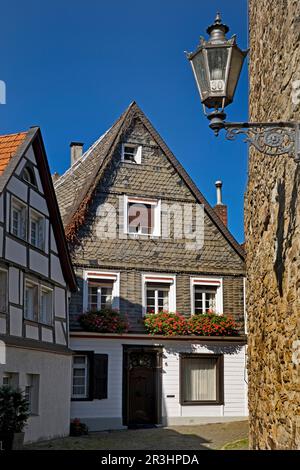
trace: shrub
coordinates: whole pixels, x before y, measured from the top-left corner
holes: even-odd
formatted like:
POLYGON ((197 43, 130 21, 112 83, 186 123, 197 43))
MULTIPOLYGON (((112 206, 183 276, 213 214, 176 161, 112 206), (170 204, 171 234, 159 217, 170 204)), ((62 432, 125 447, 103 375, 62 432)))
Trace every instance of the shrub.
POLYGON ((75 418, 71 421, 70 426, 70 436, 77 436, 88 435, 88 429, 87 425, 81 422, 79 418, 75 418))
POLYGON ((22 391, 18 389, 14 389, 8 386, 2 386, 0 389, 0 433, 7 434, 19 433, 22 432, 29 416, 29 405, 28 401, 24 397, 22 391))
POLYGON ((177 313, 161 312, 162 313, 154 314, 150 313, 145 316, 144 324, 149 334, 154 335, 158 334, 163 335, 169 336, 178 335, 183 335, 187 334, 187 323, 185 317, 177 313))
POLYGON ((126 316, 121 315, 117 310, 109 309, 102 309, 95 312, 88 312, 83 314, 79 317, 79 321, 81 325, 85 330, 90 331, 105 333, 120 333, 127 332, 129 327, 128 321, 126 316))

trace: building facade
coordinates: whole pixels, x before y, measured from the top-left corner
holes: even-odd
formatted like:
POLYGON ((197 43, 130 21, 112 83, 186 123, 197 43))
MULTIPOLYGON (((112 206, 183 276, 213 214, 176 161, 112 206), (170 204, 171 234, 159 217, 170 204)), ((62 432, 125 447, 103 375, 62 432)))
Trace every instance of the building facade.
POLYGON ((0 384, 22 389, 29 402, 30 416, 25 431, 25 438, 27 442, 67 435, 69 431, 70 414, 69 409, 72 353, 69 347, 68 314, 68 301, 70 290, 76 290, 76 282, 69 255, 40 131, 37 127, 23 133, 0 136, 0 339, 1 343, 0 384))
MULTIPOLYGON (((300 449, 300 377, 299 373, 300 297, 299 287, 300 257, 299 167, 286 155, 272 158, 252 150, 249 157, 249 177, 245 205, 245 219, 247 279, 247 310, 249 322, 249 388, 250 444, 253 449, 300 449)), ((298 0, 283 0, 272 2, 265 0, 249 0, 250 59, 250 120, 255 122, 262 121, 300 121, 300 5, 298 0)))
POLYGON ((73 365, 73 390, 71 415, 87 423, 91 430, 111 429, 137 425, 186 424, 237 419, 247 416, 247 387, 245 373, 244 298, 244 252, 226 228, 226 209, 223 205, 215 210, 211 207, 137 105, 133 103, 111 128, 92 145, 88 151, 81 155, 82 144, 74 143, 71 148, 73 159, 72 167, 55 182, 55 189, 66 233, 70 246, 79 289, 70 299, 71 347, 75 353, 73 365), (144 315, 150 311, 156 313, 163 311, 183 313, 187 317, 212 310, 219 314, 233 314, 239 325, 240 333, 239 337, 180 337, 148 336, 144 326, 144 315), (97 333, 84 330, 77 319, 85 311, 97 310, 111 306, 129 317, 130 330, 126 333, 97 333))

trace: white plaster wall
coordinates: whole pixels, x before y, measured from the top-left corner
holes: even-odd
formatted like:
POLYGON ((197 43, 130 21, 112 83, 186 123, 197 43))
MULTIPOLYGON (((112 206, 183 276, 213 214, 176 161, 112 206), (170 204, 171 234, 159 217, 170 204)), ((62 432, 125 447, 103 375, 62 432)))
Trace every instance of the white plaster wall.
POLYGON ((43 255, 37 251, 33 249, 29 249, 29 268, 34 271, 44 275, 46 277, 48 277, 49 269, 49 259, 48 257, 43 255))
POLYGON ((6 236, 5 251, 5 258, 18 264, 24 266, 26 266, 27 258, 26 250, 26 246, 12 239, 8 236, 6 236))
POLYGON ((26 325, 25 330, 25 334, 27 338, 38 340, 39 338, 39 330, 37 326, 30 325, 26 325))
POLYGON ((50 259, 51 267, 51 278, 55 281, 64 286, 65 286, 65 282, 61 267, 60 261, 58 257, 52 254, 51 255, 51 261, 50 259))
POLYGON ((15 336, 22 336, 23 315, 23 313, 22 309, 12 306, 10 306, 10 335, 15 336))
POLYGON ((50 244, 51 249, 54 253, 58 254, 58 251, 54 235, 52 227, 50 229, 50 234, 51 246, 50 244))
POLYGON ((40 374, 39 393, 39 415, 30 417, 25 432, 25 441, 27 442, 67 435, 69 434, 70 411, 70 394, 71 372, 71 356, 39 351, 8 347, 7 350, 7 363, 4 365, 0 365, 0 383, 2 383, 2 375, 4 372, 19 373, 19 386, 24 389, 26 382, 26 374, 40 374))
POLYGON ((0 196, 0 221, 3 222, 4 220, 4 197, 2 193, 0 196))
POLYGON ((49 215, 47 204, 47 203, 44 197, 39 195, 36 191, 31 188, 30 191, 30 205, 34 208, 38 210, 40 212, 46 215, 49 215))
POLYGON ((55 297, 54 296, 55 305, 54 303, 55 308, 54 313, 55 316, 61 318, 66 318, 66 299, 65 290, 61 288, 57 287, 55 287, 54 295, 55 297))
POLYGON ((25 155, 31 162, 35 164, 37 163, 36 160, 32 146, 30 146, 27 151, 25 155))
POLYGON ((39 172, 37 167, 34 167, 34 170, 37 186, 40 193, 44 194, 44 193, 40 177, 39 172))
POLYGON ((65 323, 57 321, 55 321, 55 335, 56 343, 62 345, 66 345, 66 338, 64 333, 66 330, 65 326, 64 328, 65 323))
POLYGON ((19 304, 19 286, 20 270, 16 268, 10 266, 9 271, 9 301, 16 304, 19 304))
POLYGON ((43 327, 42 328, 42 341, 49 342, 49 343, 53 343, 53 333, 52 329, 47 328, 43 327))
POLYGON ((245 345, 238 347, 233 345, 212 343, 191 344, 181 341, 175 342, 167 341, 158 343, 153 340, 131 340, 87 339, 71 337, 71 349, 75 350, 92 351, 96 353, 108 354, 108 398, 103 400, 83 401, 72 401, 71 406, 71 416, 82 418, 122 418, 122 400, 123 344, 163 346, 162 403, 162 415, 165 422, 174 423, 185 418, 185 424, 196 422, 202 419, 218 418, 223 419, 247 416, 247 408, 246 385, 244 378, 245 345), (179 352, 193 352, 201 353, 224 353, 224 405, 208 406, 181 406, 179 400, 179 352), (167 395, 175 395, 175 398, 168 398, 167 395))
POLYGON ((7 186, 7 189, 16 196, 22 200, 27 203, 27 196, 28 186, 20 180, 14 176, 12 176, 7 186))
POLYGON ((0 227, 0 255, 2 258, 3 254, 3 229, 4 228, 0 227))
POLYGON ((23 169, 27 162, 27 160, 23 157, 17 167, 15 171, 15 174, 20 175, 23 169))
POLYGON ((5 334, 7 333, 6 318, 0 317, 0 332, 1 334, 5 334))

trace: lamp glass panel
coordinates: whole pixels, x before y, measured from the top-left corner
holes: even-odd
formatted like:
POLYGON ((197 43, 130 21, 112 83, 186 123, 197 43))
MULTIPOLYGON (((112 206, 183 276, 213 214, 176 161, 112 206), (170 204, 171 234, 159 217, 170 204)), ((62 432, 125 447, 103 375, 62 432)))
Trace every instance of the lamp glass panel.
POLYGON ((215 48, 211 48, 207 49, 208 61, 209 70, 210 74, 210 86, 211 92, 219 94, 225 94, 225 78, 228 55, 229 48, 217 47, 215 48))
POLYGON ((229 71, 227 89, 227 97, 230 102, 233 100, 234 95, 237 84, 242 67, 245 57, 245 56, 239 48, 233 46, 232 51, 230 64, 229 71))
POLYGON ((201 95, 202 99, 205 98, 206 95, 209 91, 209 84, 207 75, 207 71, 205 63, 204 51, 202 50, 196 54, 193 58, 192 60, 195 77, 196 80, 199 87, 201 91, 201 95))

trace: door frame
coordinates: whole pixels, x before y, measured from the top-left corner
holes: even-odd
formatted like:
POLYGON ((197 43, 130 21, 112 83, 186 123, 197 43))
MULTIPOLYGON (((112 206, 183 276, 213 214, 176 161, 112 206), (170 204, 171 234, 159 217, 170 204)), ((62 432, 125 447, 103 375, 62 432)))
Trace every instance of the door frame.
POLYGON ((123 345, 123 375, 122 398, 122 403, 123 425, 128 426, 129 393, 129 374, 128 361, 129 355, 131 351, 145 353, 152 352, 156 354, 155 382, 155 423, 152 424, 160 425, 162 421, 162 354, 163 350, 161 346, 133 345, 123 345))

